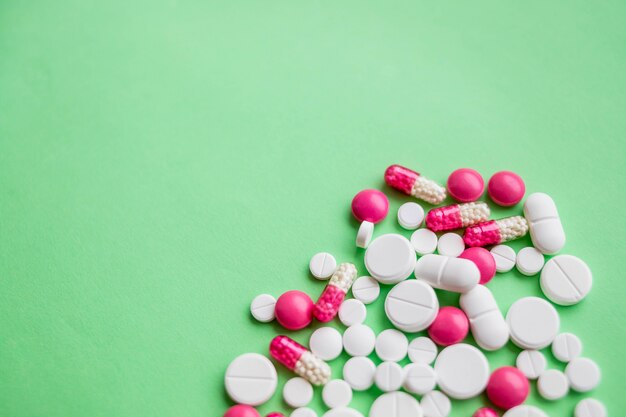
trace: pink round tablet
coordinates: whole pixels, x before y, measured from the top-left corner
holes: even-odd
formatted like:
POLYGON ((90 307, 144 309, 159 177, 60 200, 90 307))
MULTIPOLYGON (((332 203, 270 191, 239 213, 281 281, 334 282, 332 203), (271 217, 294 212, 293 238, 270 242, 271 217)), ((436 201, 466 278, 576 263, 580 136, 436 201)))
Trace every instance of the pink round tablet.
POLYGON ((428 329, 429 337, 436 343, 442 346, 448 346, 462 341, 467 335, 469 328, 469 322, 466 315, 461 309, 455 307, 447 306, 439 309, 437 316, 428 329))
POLYGON ((493 175, 488 182, 488 193, 491 198, 496 204, 507 207, 515 205, 521 201, 525 193, 525 184, 520 176, 510 171, 500 171, 493 175))
POLYGON ((378 190, 369 189, 358 192, 353 199, 351 205, 353 215, 360 222, 366 221, 377 224, 384 219, 388 213, 389 203, 385 194, 378 190))
POLYGON ((235 405, 228 409, 224 415, 224 417, 260 417, 260 415, 253 407, 246 405, 235 405))
POLYGON ((268 416, 265 417, 285 417, 284 414, 277 412, 273 412, 266 415, 268 416))
POLYGON ((498 417, 498 415, 496 411, 491 408, 484 407, 479 409, 471 416, 474 417, 498 417))
POLYGON ((473 261, 480 271, 480 284, 486 284, 495 276, 496 270, 496 262, 491 252, 481 247, 471 247, 463 251, 459 257, 473 261))
POLYGON ((486 390, 488 397, 493 404, 503 409, 507 410, 523 403, 526 399, 529 393, 529 382, 525 375, 517 368, 509 366, 505 366, 497 369, 491 374, 486 390))
POLYGON ((314 304, 312 300, 306 293, 295 290, 283 293, 278 299, 275 305, 275 315, 278 322, 285 328, 289 330, 299 330, 309 325, 312 321, 314 304))
POLYGON ((481 175, 475 170, 467 168, 461 168, 452 172, 448 178, 447 187, 449 194, 456 200, 460 202, 469 202, 476 201, 483 194, 484 188, 484 181, 481 175))

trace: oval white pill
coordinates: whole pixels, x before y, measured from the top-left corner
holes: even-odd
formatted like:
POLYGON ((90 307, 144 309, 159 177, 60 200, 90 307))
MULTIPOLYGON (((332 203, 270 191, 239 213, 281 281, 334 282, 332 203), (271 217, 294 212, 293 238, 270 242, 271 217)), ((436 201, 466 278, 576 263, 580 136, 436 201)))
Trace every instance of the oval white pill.
POLYGON ((451 410, 451 401, 446 395, 439 391, 431 391, 425 395, 420 402, 425 417, 446 417, 450 414, 451 410))
POLYGON ((527 405, 522 404, 522 405, 517 406, 506 411, 502 417, 548 417, 547 414, 538 408, 533 406, 527 405))
POLYGON ((543 255, 540 251, 533 247, 525 247, 518 252, 516 260, 516 265, 519 272, 527 276, 532 276, 537 274, 543 268, 545 260, 543 255))
POLYGON ((388 294, 385 303, 385 313, 394 326, 403 331, 411 333, 420 331, 426 329, 434 320, 437 314, 439 307, 438 299, 432 287, 422 281, 416 280, 408 280, 395 285, 388 294))
POLYGON ((532 380, 536 379, 545 371, 547 364, 546 358, 540 351, 534 350, 523 350, 517 357, 516 362, 516 366, 527 378, 532 380))
POLYGON ((375 377, 375 385, 381 390, 385 392, 397 391, 402 385, 404 377, 404 373, 402 367, 395 362, 383 362, 377 367, 375 377))
POLYGON ((463 343, 459 343, 445 348, 440 352, 435 362, 434 368, 438 380, 438 384, 442 391, 451 397, 457 399, 465 399, 477 396, 485 389, 489 378, 489 366, 486 358, 482 352, 473 346, 463 343))
POLYGON ((506 320, 509 327, 511 339, 516 345, 524 349, 531 349, 536 350, 541 349, 549 345, 554 339, 558 333, 560 324, 559 315, 552 305, 543 299, 536 297, 525 297, 515 302, 509 309, 507 313, 506 320))
POLYGON ((506 245, 498 245, 494 247, 490 251, 494 258, 496 263, 496 271, 504 273, 509 271, 515 266, 516 260, 516 253, 510 246, 506 245))
POLYGON ((294 408, 303 407, 309 404, 313 397, 313 387, 308 381, 300 377, 295 377, 288 380, 283 387, 283 399, 288 405, 294 408))
POLYGON ((543 269, 540 279, 540 284, 545 296, 555 303, 561 305, 570 305, 575 304, 584 299, 591 289, 593 280, 591 271, 585 262, 574 256, 568 255, 559 255, 549 260, 543 269))
POLYGON ((532 242, 533 246, 545 254, 555 254, 559 252, 565 244, 566 238, 555 203, 551 197, 543 193, 533 193, 527 199, 524 204, 524 216, 528 222, 532 242))
POLYGON ((394 329, 388 329, 381 332, 377 337, 375 345, 375 350, 377 355, 381 360, 398 362, 406 357, 408 350, 408 338, 401 332, 394 329))
POLYGON ((475 263, 467 259, 457 258, 440 255, 430 254, 422 257, 418 260, 415 266, 415 275, 418 280, 423 280, 433 287, 450 291, 462 293, 469 291, 477 285, 480 279, 480 273, 475 263))
POLYGON ((437 355, 438 351, 436 344, 428 337, 418 337, 411 341, 408 347, 408 355, 410 360, 414 363, 420 363, 429 365, 434 361, 437 355))
POLYGON ((455 233, 446 233, 439 237, 437 248, 439 254, 445 256, 454 257, 458 257, 462 253, 465 248, 465 244, 461 236, 455 233))
POLYGON ((328 382, 324 387, 322 393, 322 398, 327 407, 332 408, 345 407, 352 401, 352 390, 346 381, 337 379, 328 382))
POLYGON ((290 417, 318 417, 317 413, 313 410, 311 408, 305 407, 301 407, 296 409, 290 414, 290 417))
POLYGON ((364 322, 366 318, 366 308, 364 304, 360 301, 356 299, 349 299, 344 301, 341 305, 339 309, 338 315, 341 322, 346 326, 351 326, 355 324, 360 324, 364 322))
POLYGON ((413 202, 408 202, 401 205, 398 211, 397 216, 399 224, 405 229, 409 230, 413 230, 418 228, 422 223, 424 219, 424 210, 421 205, 413 202))
POLYGON ((250 307, 252 316, 259 322, 271 322, 275 317, 275 310, 276 299, 272 296, 268 294, 261 294, 256 297, 253 300, 250 307))
POLYGON ((319 358, 326 361, 336 359, 341 353, 343 349, 342 335, 340 333, 337 329, 330 327, 321 327, 312 333, 309 340, 309 348, 312 353, 319 358))
POLYGON ((582 354, 582 343, 578 337, 571 333, 563 333, 558 335, 557 335, 552 344, 552 351, 554 356, 561 362, 569 362, 582 354))
POLYGON ((497 350, 504 346, 509 340, 509 333, 508 326, 499 308, 491 291, 484 285, 476 285, 473 289, 461 295, 460 300, 460 306, 468 317, 472 334, 479 346, 486 350, 497 350))
POLYGON ((556 400, 564 397, 569 392, 569 386, 567 378, 563 372, 554 369, 550 369, 542 373, 537 380, 537 388, 540 395, 547 400, 556 400))
POLYGON ((321 252, 314 255, 310 261, 309 266, 311 274, 316 278, 320 280, 324 280, 330 278, 336 269, 337 265, 335 258, 330 254, 325 252, 321 252))
POLYGON ((277 375, 275 367, 269 359, 259 354, 253 353, 248 353, 239 356, 232 361, 226 370, 225 379, 225 387, 228 394, 234 402, 254 406, 262 404, 269 400, 275 392, 277 384, 277 375))
POLYGON ((334 408, 324 413, 322 417, 363 417, 363 415, 358 411, 354 409, 346 407, 340 407, 338 408, 334 408))
POLYGON ((360 356, 362 357, 354 357, 349 359, 345 364, 343 368, 343 377, 353 390, 362 391, 369 389, 374 383, 374 379, 376 371, 376 367, 373 361, 366 357, 360 356))
POLYGON ((591 398, 587 398, 580 401, 576 406, 574 413, 575 417, 607 417, 607 409, 603 403, 595 399, 591 398))
POLYGON ((382 395, 377 398, 372 405, 369 412, 369 417, 423 417, 423 412, 418 400, 406 393, 402 392, 390 392, 382 395))
POLYGON ((348 327, 343 334, 343 345, 346 352, 351 356, 368 356, 374 349, 376 336, 373 330, 368 326, 361 324, 355 324, 355 325, 348 327))
POLYGON ((372 238, 374 230, 374 224, 367 221, 363 221, 360 226, 357 233, 356 242, 356 246, 362 248, 367 248, 372 238))
POLYGON ((437 234, 426 228, 422 228, 415 231, 412 235, 410 241, 413 246, 415 251, 421 256, 428 254, 432 254, 436 250, 438 242, 437 234))
POLYGON ((353 297, 358 300, 359 300, 365 304, 369 304, 375 301, 379 297, 380 291, 380 286, 378 282, 371 277, 367 276, 363 276, 356 279, 351 288, 353 297))
POLYGON ((434 369, 430 366, 426 364, 412 363, 404 367, 404 381, 403 386, 406 391, 421 395, 425 394, 433 390, 436 385, 436 375, 434 369))
POLYGON ((593 361, 591 359, 579 357, 574 359, 570 362, 568 364, 565 369, 565 373, 572 389, 578 392, 587 392, 593 390, 599 383, 601 379, 601 373, 597 364, 593 361))
POLYGON ((364 261, 367 269, 372 277, 385 284, 391 284, 399 282, 409 277, 415 265, 416 259, 415 251, 409 241, 401 235, 395 234, 385 234, 373 240, 367 248, 364 261))

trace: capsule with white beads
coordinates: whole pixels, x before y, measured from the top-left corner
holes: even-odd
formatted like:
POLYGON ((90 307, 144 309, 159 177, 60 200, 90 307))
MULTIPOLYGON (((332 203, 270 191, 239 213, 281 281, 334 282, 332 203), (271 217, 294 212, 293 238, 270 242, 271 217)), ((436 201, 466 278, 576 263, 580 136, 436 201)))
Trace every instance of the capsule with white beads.
POLYGON ((448 206, 431 209, 426 216, 426 224, 429 229, 436 232, 443 231, 452 230, 470 226, 488 220, 490 214, 490 210, 487 204, 483 202, 472 202, 463 204, 456 204, 448 206))
POLYGON ((526 235, 528 231, 528 224, 525 218, 521 216, 515 216, 506 218, 484 222, 466 228, 464 234, 463 239, 466 245, 472 247, 494 245, 520 238, 526 235))
POLYGON ((425 201, 433 205, 440 204, 446 197, 446 189, 432 180, 428 179, 414 171, 399 165, 391 165, 386 169, 384 178, 386 183, 391 187, 404 193, 425 201))
POLYGON ((306 348, 287 336, 280 335, 272 339, 269 347, 270 355, 276 360, 301 377, 307 380, 314 385, 324 385, 330 380, 331 374, 331 370, 328 364, 306 349, 306 348))
POLYGON ((357 275, 357 270, 354 264, 348 263, 343 263, 338 266, 330 280, 314 306, 313 311, 314 317, 321 322, 328 322, 336 316, 345 297, 357 275))

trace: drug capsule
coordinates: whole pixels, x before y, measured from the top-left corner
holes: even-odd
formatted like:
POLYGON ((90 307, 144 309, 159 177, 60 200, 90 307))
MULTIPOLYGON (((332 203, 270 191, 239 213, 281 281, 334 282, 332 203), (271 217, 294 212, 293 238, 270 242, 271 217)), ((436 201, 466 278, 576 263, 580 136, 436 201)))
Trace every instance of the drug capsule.
POLYGON ((464 204, 456 204, 448 206, 436 208, 429 211, 426 217, 426 224, 429 229, 436 232, 441 231, 453 230, 474 225, 478 223, 487 221, 490 215, 490 210, 487 204, 483 202, 473 202, 464 204))
POLYGON ((466 228, 464 234, 463 238, 466 244, 471 247, 493 245, 502 243, 522 237, 526 235, 528 231, 528 224, 525 218, 521 216, 515 216, 497 220, 493 220, 477 224, 466 228))
POLYGON ((270 355, 279 362, 298 375, 315 385, 324 385, 330 380, 331 372, 329 365, 325 362, 317 357, 303 346, 286 336, 280 335, 272 339, 269 347, 270 355))
POLYGON ((391 187, 434 205, 439 204, 446 198, 446 188, 412 170, 398 165, 390 165, 385 172, 385 182, 391 187))
POLYGON ((345 297, 357 275, 357 269, 352 263, 342 263, 337 268, 335 272, 314 306, 313 310, 313 314, 315 318, 322 322, 328 322, 336 316, 345 297))

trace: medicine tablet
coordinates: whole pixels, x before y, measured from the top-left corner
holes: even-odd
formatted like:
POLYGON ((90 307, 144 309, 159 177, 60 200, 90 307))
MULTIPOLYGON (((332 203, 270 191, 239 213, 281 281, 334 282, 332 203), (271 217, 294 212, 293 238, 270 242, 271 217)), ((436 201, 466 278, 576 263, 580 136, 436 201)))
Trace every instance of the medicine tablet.
POLYGON ((407 280, 394 286, 388 294, 385 303, 385 313, 394 326, 402 331, 411 333, 420 331, 426 329, 434 320, 437 314, 439 306, 437 297, 431 286, 420 280, 407 280))
POLYGON ((346 362, 343 368, 343 377, 353 390, 358 391, 368 390, 373 385, 376 371, 376 367, 373 361, 366 357, 353 357, 346 362))
POLYGON ((470 322, 471 331, 474 338, 479 346, 486 350, 497 350, 504 346, 509 340, 509 331, 508 326, 496 302, 495 298, 487 286, 481 285, 477 285, 471 290, 461 295, 460 300, 460 306, 466 314, 470 322))
POLYGON ((401 205, 398 211, 397 215, 399 224, 405 229, 409 230, 413 230, 418 228, 422 223, 424 219, 424 210, 419 204, 412 202, 408 202, 401 205))
POLYGON ((252 302, 250 307, 252 316, 258 321, 263 323, 270 322, 275 319, 275 309, 276 299, 272 296, 268 294, 261 294, 254 298, 252 302))
POLYGON ((335 379, 327 383, 324 387, 322 393, 322 398, 327 407, 332 408, 345 407, 352 401, 352 390, 346 381, 339 379, 335 379))
POLYGON ((430 338, 426 337, 418 337, 411 341, 408 347, 408 354, 409 358, 413 363, 430 364, 434 361, 438 353, 438 349, 436 345, 430 338))
POLYGON ((433 287, 450 291, 464 293, 474 288, 478 283, 480 279, 480 272, 475 263, 467 259, 431 254, 422 257, 418 260, 415 266, 415 277, 420 281, 425 281, 433 287))
POLYGON ((381 390, 385 392, 397 391, 402 385, 404 378, 404 373, 402 367, 395 362, 391 362, 387 361, 382 363, 377 367, 375 377, 375 385, 381 390))
POLYGON ((382 395, 377 398, 372 405, 369 412, 369 417, 424 417, 423 412, 418 400, 406 393, 402 392, 391 392, 382 395))
POLYGON ((591 289, 593 280, 591 271, 585 262, 574 256, 568 255, 559 255, 549 260, 543 269, 540 279, 540 284, 545 296, 555 303, 561 305, 570 305, 575 304, 584 299, 591 289))
POLYGON ((421 256, 434 253, 437 247, 438 241, 437 235, 432 231, 426 228, 422 228, 415 231, 412 235, 410 241, 413 247, 417 253, 421 256))
POLYGON ((228 394, 233 401, 237 403, 254 406, 262 404, 269 400, 275 392, 277 384, 277 375, 275 367, 267 357, 254 353, 248 353, 239 356, 232 361, 226 370, 225 379, 225 387, 228 394))
POLYGON ((536 350, 541 349, 549 345, 554 339, 558 333, 560 324, 560 319, 558 313, 552 305, 543 299, 536 297, 525 297, 515 302, 509 309, 507 313, 506 320, 509 327, 511 339, 516 345, 524 349, 532 349, 536 350))
POLYGON ((520 405, 507 411, 502 417, 548 417, 546 413, 536 407, 528 405, 520 405))
POLYGON ((525 247, 518 252, 516 260, 516 264, 518 271, 527 276, 531 276, 535 275, 543 268, 545 260, 543 255, 540 251, 533 247, 525 247))
POLYGON ((375 350, 377 355, 381 360, 398 362, 406 357, 408 350, 408 341, 406 336, 400 331, 393 329, 388 329, 381 332, 377 337, 375 345, 375 350))
POLYGON ((426 364, 412 363, 404 367, 404 381, 403 386, 406 391, 416 394, 423 395, 433 390, 436 385, 436 375, 434 369, 430 366, 426 364))
POLYGON ((537 380, 537 388, 540 395, 547 400, 556 400, 564 397, 569 392, 569 386, 567 378, 563 372, 554 369, 550 369, 542 373, 537 380))
POLYGON ((309 346, 310 350, 314 355, 323 360, 328 361, 335 359, 341 354, 343 347, 342 336, 337 329, 330 327, 321 327, 312 333, 309 340, 309 346))
POLYGON ((544 371, 546 369, 547 363, 545 356, 540 351, 534 350, 523 350, 518 356, 516 360, 516 367, 529 379, 533 380, 538 378, 544 371))
POLYGON ((462 237, 455 233, 445 233, 440 237, 438 241, 437 248, 439 254, 444 256, 457 257, 465 250, 465 244, 462 237))
POLYGON ((362 276, 357 279, 353 284, 351 290, 352 290, 352 294, 355 299, 359 300, 365 304, 369 304, 375 301, 379 297, 380 291, 380 286, 378 282, 371 277, 367 276, 362 276))
POLYGON ((423 396, 420 402, 424 415, 424 417, 446 417, 450 414, 451 410, 451 401, 446 395, 439 391, 431 391, 423 396))
POLYGON ((393 284, 404 280, 409 277, 415 266, 416 258, 415 251, 410 242, 404 237, 398 234, 385 234, 372 241, 366 250, 364 262, 367 269, 372 277, 385 284, 393 284))
POLYGON ((451 397, 457 399, 467 399, 479 395, 486 388, 490 375, 488 362, 485 356, 480 350, 473 346, 463 343, 459 343, 445 348, 440 352, 435 362, 434 368, 438 379, 438 384, 442 391, 451 397))
POLYGON ((593 361, 591 359, 579 357, 574 359, 570 362, 568 364, 565 369, 565 373, 572 389, 578 392, 587 392, 593 390, 599 383, 601 379, 601 373, 597 364, 593 361))
POLYGON ((340 321, 346 326, 351 326, 355 324, 360 324, 364 322, 366 317, 366 308, 364 304, 360 301, 356 299, 348 299, 343 302, 340 307, 338 313, 340 321))
POLYGON ((367 248, 372 238, 374 230, 374 224, 367 221, 363 221, 360 226, 357 233, 356 242, 356 246, 362 248, 367 248))
POLYGON ((311 408, 305 407, 301 407, 296 409, 290 414, 290 417, 318 417, 317 413, 313 410, 311 408))
POLYGON ((351 356, 368 356, 374 350, 376 338, 374 331, 368 326, 361 324, 355 324, 355 325, 348 327, 343 334, 343 345, 346 352, 351 356))
POLYGON ((335 408, 330 410, 325 413, 324 413, 322 417, 363 417, 363 415, 358 411, 354 409, 346 407, 338 407, 340 408, 335 408))
POLYGON ((309 266, 311 274, 316 278, 320 280, 324 280, 330 278, 336 270, 337 264, 335 258, 330 254, 325 252, 321 252, 314 255, 310 261, 309 266))
POLYGON ((555 358, 562 362, 569 362, 582 354, 582 343, 578 337, 571 333, 563 333, 556 336, 556 337, 552 344, 552 351, 555 358))
POLYGON ((576 406, 574 413, 575 417, 607 417, 607 409, 603 403, 595 399, 591 398, 587 398, 580 401, 576 406))
POLYGON ((527 199, 524 204, 524 215, 528 223, 531 238, 533 246, 545 254, 555 254, 559 252, 565 244, 566 238, 555 203, 551 197, 543 193, 533 193, 527 199))
POLYGON ((496 262, 496 271, 502 273, 510 271, 515 265, 516 261, 516 253, 510 246, 506 245, 497 245, 490 250, 491 254, 493 255, 496 262))
POLYGON ((309 404, 313 397, 313 387, 308 381, 300 377, 295 377, 288 380, 283 387, 283 399, 288 405, 294 408, 303 407, 309 404))

